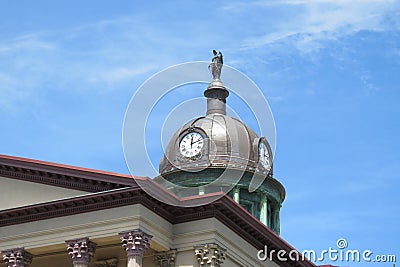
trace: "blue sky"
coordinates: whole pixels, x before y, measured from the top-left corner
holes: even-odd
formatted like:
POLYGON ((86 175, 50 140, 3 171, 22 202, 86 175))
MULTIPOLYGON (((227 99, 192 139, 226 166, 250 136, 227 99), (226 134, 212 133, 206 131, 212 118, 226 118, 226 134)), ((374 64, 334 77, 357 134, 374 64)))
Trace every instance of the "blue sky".
MULTIPOLYGON (((275 118, 277 133, 277 146, 275 158, 275 176, 286 187, 287 197, 282 208, 282 237, 299 250, 308 249, 322 250, 334 247, 338 238, 346 238, 350 249, 371 250, 376 254, 398 254, 400 249, 398 222, 400 218, 399 198, 400 160, 399 124, 400 106, 400 2, 387 0, 322 0, 230 1, 210 2, 178 1, 173 4, 166 1, 138 3, 130 1, 45 1, 4 1, 0 10, 0 134, 0 153, 124 173, 128 172, 122 152, 121 135, 125 110, 136 89, 153 74, 175 64, 197 60, 210 61, 212 48, 223 51, 225 63, 245 73, 261 88, 269 103, 275 118)), ((335 263, 342 266, 393 266, 388 263, 335 263)), ((203 95, 201 87, 190 95, 181 94, 181 100, 203 95)), ((161 157, 160 150, 153 149, 150 156, 155 163, 161 157)), ((239 107, 235 110, 247 124, 247 112, 239 107)))

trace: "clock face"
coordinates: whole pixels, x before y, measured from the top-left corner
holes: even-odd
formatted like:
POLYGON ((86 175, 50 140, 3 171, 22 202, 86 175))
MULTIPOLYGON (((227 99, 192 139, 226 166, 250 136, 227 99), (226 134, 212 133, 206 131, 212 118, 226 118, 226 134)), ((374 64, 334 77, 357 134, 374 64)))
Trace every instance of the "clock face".
POLYGON ((190 132, 183 137, 179 145, 179 149, 181 154, 186 157, 190 158, 200 154, 202 147, 203 149, 204 141, 203 137, 200 133, 196 132, 190 132))
POLYGON ((266 144, 264 142, 260 142, 258 151, 259 153, 259 161, 261 164, 265 169, 269 169, 271 167, 270 156, 269 151, 266 144))

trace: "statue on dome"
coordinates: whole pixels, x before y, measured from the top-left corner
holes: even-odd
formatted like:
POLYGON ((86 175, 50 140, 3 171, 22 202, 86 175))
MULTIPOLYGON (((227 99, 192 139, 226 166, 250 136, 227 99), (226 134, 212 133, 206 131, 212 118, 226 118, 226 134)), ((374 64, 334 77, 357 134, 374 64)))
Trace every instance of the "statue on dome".
POLYGON ((223 57, 221 52, 220 51, 218 52, 215 50, 213 50, 214 57, 212 58, 212 62, 210 63, 208 67, 213 77, 213 80, 220 80, 220 77, 223 64, 223 57))

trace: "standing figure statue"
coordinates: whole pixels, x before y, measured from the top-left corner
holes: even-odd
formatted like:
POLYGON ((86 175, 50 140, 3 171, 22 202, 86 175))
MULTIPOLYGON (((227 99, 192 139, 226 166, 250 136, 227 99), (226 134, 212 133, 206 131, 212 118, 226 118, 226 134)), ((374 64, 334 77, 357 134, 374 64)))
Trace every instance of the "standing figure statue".
POLYGON ((214 57, 212 58, 212 62, 210 63, 208 67, 213 77, 213 80, 220 80, 220 77, 223 64, 223 57, 221 52, 220 51, 218 52, 215 50, 213 50, 214 57))

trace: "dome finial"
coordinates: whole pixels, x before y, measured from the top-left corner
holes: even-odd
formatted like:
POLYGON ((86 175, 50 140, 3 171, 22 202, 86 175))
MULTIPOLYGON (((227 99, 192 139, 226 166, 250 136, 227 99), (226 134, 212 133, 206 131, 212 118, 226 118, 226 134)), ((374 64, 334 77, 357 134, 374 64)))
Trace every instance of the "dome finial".
POLYGON ((223 61, 223 57, 221 52, 219 51, 218 53, 216 50, 212 50, 214 55, 211 62, 208 67, 213 77, 213 81, 216 80, 220 80, 221 70, 222 72, 223 61))
POLYGON ((206 89, 204 93, 205 97, 207 97, 207 115, 214 113, 226 114, 226 99, 230 93, 228 91, 222 82, 220 78, 223 64, 223 57, 220 51, 213 50, 214 55, 211 62, 208 67, 213 77, 213 79, 206 89))

